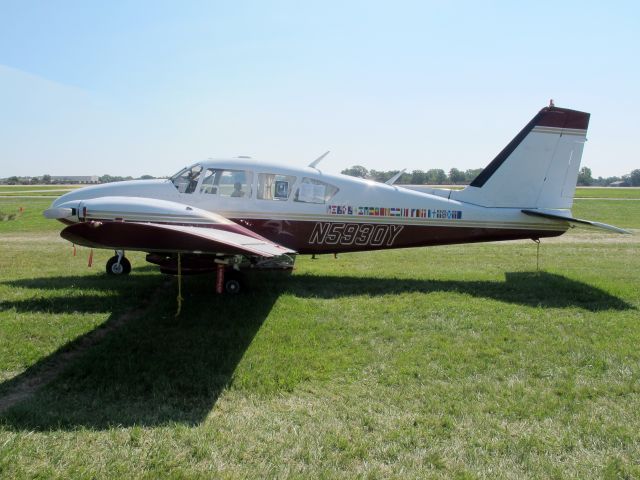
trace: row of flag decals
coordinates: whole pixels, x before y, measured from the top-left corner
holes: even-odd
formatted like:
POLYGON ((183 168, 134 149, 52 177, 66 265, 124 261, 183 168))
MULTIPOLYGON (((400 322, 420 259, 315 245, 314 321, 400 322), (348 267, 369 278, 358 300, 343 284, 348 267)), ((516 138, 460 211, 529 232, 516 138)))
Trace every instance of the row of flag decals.
POLYGON ((462 219, 462 211, 458 210, 438 209, 425 209, 389 207, 356 207, 340 205, 327 205, 327 213, 331 215, 351 215, 364 216, 387 217, 416 218, 458 220, 462 219))

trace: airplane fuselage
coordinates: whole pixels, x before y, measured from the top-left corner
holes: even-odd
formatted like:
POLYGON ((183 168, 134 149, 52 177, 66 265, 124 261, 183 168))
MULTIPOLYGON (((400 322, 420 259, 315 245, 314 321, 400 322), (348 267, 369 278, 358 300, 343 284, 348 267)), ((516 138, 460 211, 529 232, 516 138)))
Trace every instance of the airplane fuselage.
POLYGON ((52 207, 71 206, 77 210, 77 215, 64 219, 65 223, 85 221, 150 221, 180 225, 195 225, 221 229, 222 221, 210 221, 200 211, 211 212, 271 241, 301 253, 332 253, 477 242, 547 237, 560 235, 567 230, 568 224, 525 215, 519 208, 493 208, 480 206, 450 198, 455 191, 434 189, 427 193, 342 175, 331 175, 309 167, 297 169, 283 165, 257 162, 245 159, 202 161, 165 180, 129 181, 86 187, 59 197, 52 207), (153 200, 191 206, 194 210, 175 215, 154 213, 153 200), (129 200, 112 205, 97 199, 125 197, 129 200))

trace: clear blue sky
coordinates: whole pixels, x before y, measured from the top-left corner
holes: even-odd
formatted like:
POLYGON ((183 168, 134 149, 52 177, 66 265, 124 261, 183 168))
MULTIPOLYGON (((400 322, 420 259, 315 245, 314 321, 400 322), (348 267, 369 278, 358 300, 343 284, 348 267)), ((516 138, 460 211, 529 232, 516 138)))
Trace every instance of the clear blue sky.
POLYGON ((327 2, 163 2, 159 1, 109 2, 0 0, 0 175, 171 174, 182 166, 207 157, 246 155, 303 166, 328 149, 333 152, 320 164, 331 173, 355 164, 377 169, 475 168, 484 166, 551 97, 558 105, 593 113, 583 162, 597 176, 620 175, 640 166, 637 141, 640 104, 640 8, 638 2, 327 2))

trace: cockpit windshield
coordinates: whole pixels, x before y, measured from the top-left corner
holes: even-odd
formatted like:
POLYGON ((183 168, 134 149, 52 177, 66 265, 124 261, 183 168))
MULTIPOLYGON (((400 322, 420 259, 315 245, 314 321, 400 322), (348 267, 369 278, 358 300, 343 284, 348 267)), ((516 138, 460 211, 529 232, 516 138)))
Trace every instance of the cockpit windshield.
POLYGON ((202 166, 198 164, 193 166, 182 169, 178 173, 171 177, 171 181, 180 193, 192 193, 195 191, 199 177, 202 171, 202 166))

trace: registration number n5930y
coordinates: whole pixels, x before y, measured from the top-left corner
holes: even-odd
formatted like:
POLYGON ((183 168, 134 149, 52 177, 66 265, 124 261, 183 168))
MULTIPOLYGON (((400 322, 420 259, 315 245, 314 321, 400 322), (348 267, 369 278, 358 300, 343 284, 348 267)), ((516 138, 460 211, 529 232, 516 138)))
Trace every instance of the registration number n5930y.
POLYGON ((309 244, 316 245, 344 245, 373 246, 392 246, 397 237, 405 226, 392 224, 386 225, 375 225, 363 223, 339 223, 317 222, 309 238, 309 244))

